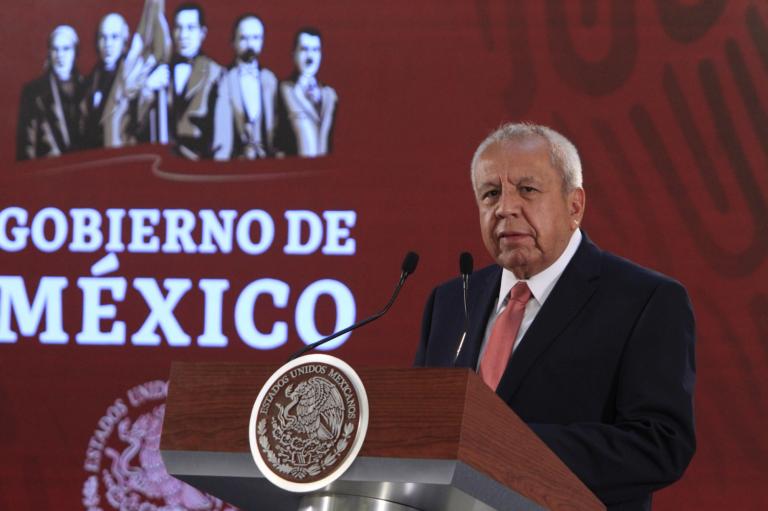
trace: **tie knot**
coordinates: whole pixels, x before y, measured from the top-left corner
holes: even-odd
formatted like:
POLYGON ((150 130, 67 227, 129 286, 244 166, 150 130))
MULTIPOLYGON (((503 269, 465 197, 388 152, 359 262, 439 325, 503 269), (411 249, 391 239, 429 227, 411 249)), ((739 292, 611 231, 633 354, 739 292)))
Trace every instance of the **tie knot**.
POLYGON ((510 291, 510 295, 509 297, 510 301, 513 301, 521 303, 526 304, 531 297, 531 292, 529 288, 526 283, 521 281, 516 284, 510 291))

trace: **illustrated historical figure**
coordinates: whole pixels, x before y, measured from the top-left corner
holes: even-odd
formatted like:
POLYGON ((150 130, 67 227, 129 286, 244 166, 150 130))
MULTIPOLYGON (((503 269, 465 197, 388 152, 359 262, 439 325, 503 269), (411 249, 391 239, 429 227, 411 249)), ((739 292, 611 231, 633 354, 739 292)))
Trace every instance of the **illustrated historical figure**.
POLYGON ((297 32, 294 41, 294 58, 295 70, 290 79, 281 82, 279 98, 279 127, 278 144, 283 154, 310 157, 322 156, 330 153, 332 148, 332 135, 337 102, 337 94, 333 88, 318 81, 317 76, 322 61, 322 40, 320 32, 316 28, 304 27, 297 32))
POLYGON ((162 64, 155 69, 147 80, 146 89, 152 92, 167 91, 167 101, 162 101, 160 93, 150 113, 149 121, 157 119, 157 123, 144 124, 142 139, 162 143, 168 142, 173 144, 178 153, 190 159, 212 158, 214 113, 218 83, 222 74, 222 67, 200 51, 207 33, 204 10, 197 3, 183 3, 175 9, 172 33, 174 50, 170 64, 162 64), (167 132, 162 120, 167 107, 167 132), (158 129, 153 133, 155 124, 158 129))
POLYGON ((577 150, 565 137, 547 127, 524 124, 508 124, 493 133, 479 147, 472 162, 472 178, 484 244, 497 263, 473 274, 469 282, 469 336, 461 348, 458 343, 464 329, 464 307, 461 278, 435 288, 426 306, 415 364, 426 366, 464 366, 476 369, 485 381, 611 510, 650 510, 652 492, 680 479, 694 452, 693 390, 695 381, 694 318, 686 291, 677 281, 599 249, 580 228, 586 202, 577 150))
MULTIPOLYGON (((171 49, 170 32, 163 14, 164 4, 163 0, 145 0, 143 12, 136 31, 130 39, 130 44, 124 44, 116 63, 117 68, 105 99, 103 94, 108 90, 98 91, 91 86, 89 90, 93 92, 86 97, 91 110, 101 109, 100 121, 95 113, 90 116, 91 130, 85 133, 102 131, 103 146, 118 147, 129 146, 150 139, 145 133, 157 134, 157 119, 151 110, 156 98, 155 90, 163 87, 167 68, 158 67, 158 63, 166 62, 170 57, 171 49)), ((104 53, 109 56, 101 61, 110 61, 114 59, 123 34, 128 41, 128 26, 118 22, 123 18, 118 15, 107 15, 100 26, 113 27, 103 41, 99 38, 99 47, 105 46, 104 53)))
POLYGON ((48 39, 48 55, 43 76, 25 85, 21 95, 17 129, 17 160, 21 160, 57 156, 79 147, 80 139, 80 100, 83 80, 76 67, 76 62, 79 40, 77 33, 70 25, 60 25, 53 30, 48 39))
POLYGON ((97 35, 97 46, 99 61, 85 81, 85 92, 82 105, 83 113, 83 145, 92 148, 105 146, 103 120, 104 108, 107 103, 121 63, 128 49, 129 35, 129 27, 123 16, 117 13, 110 13, 103 17, 99 24, 97 35))
POLYGON ((278 82, 272 71, 260 65, 259 59, 264 43, 264 26, 262 20, 254 14, 246 14, 236 20, 233 29, 233 46, 236 56, 235 62, 224 75, 219 86, 215 115, 214 144, 214 157, 218 160, 225 160, 237 158, 252 159, 269 157, 274 154, 274 141, 276 121, 275 114, 276 97, 278 82))

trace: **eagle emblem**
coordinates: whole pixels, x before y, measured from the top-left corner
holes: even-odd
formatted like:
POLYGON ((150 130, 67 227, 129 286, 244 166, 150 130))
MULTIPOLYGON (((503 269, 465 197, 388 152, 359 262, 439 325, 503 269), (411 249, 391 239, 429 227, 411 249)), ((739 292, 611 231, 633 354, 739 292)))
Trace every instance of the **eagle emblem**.
POLYGON ((276 372, 262 389, 251 416, 251 448, 258 466, 272 482, 280 486, 286 481, 290 484, 281 487, 295 491, 312 491, 303 488, 337 477, 349 466, 359 450, 367 428, 367 399, 362 383, 356 373, 342 361, 326 355, 309 355, 288 364, 276 372))
POLYGON ((290 399, 290 403, 285 406, 275 403, 280 411, 277 417, 282 429, 292 431, 304 435, 309 439, 324 442, 336 440, 340 434, 343 421, 344 407, 341 395, 337 388, 324 377, 314 376, 301 383, 293 391, 293 385, 289 385, 284 392, 285 396, 290 399))

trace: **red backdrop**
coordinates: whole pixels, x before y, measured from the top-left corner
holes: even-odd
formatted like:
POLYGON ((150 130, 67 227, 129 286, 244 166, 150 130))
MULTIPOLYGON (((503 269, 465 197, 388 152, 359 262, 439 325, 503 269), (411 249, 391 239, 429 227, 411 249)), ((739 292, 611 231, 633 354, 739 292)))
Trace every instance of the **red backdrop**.
MULTIPOLYGON (((57 24, 72 24, 82 38, 77 66, 87 73, 97 58, 92 37, 99 19, 110 10, 122 13, 133 28, 139 20, 142 2, 122 0, 113 2, 33 0, 4 5, 0 47, 5 48, 0 103, 8 115, 0 127, 2 208, 21 207, 33 215, 44 207, 70 208, 185 208, 196 214, 202 209, 265 210, 275 221, 275 242, 262 254, 120 254, 117 275, 129 282, 125 300, 117 304, 116 318, 125 323, 129 339, 117 346, 89 346, 74 342, 81 327, 83 295, 76 284, 105 253, 70 253, 66 248, 47 254, 31 246, 19 252, 0 251, 0 275, 23 277, 30 301, 43 276, 64 276, 63 322, 70 341, 56 345, 42 343, 37 332, 0 345, 0 509, 82 509, 87 447, 108 407, 135 385, 166 378, 171 360, 241 360, 277 364, 302 345, 293 322, 300 292, 318 279, 336 279, 350 289, 360 318, 383 305, 398 275, 401 257, 410 248, 422 254, 420 266, 388 317, 352 335, 334 354, 355 365, 409 365, 415 351, 422 305, 431 287, 456 275, 459 251, 473 251, 477 264, 491 262, 482 247, 469 180, 468 162, 477 143, 501 121, 525 119, 550 125, 572 138, 582 154, 587 202, 584 229, 602 247, 680 279, 690 291, 698 324, 696 412, 699 449, 682 481, 656 495, 655 509, 757 509, 768 505, 768 384, 768 265, 768 110, 768 5, 757 1, 602 1, 346 2, 205 2, 209 29, 204 51, 222 64, 232 60, 229 38, 233 18, 256 7, 267 28, 262 63, 283 79, 291 71, 291 36, 300 25, 317 25, 323 32, 323 59, 320 78, 334 87, 339 96, 333 154, 327 158, 271 160, 248 163, 188 162, 154 146, 81 152, 46 161, 15 162, 15 118, 23 84, 41 74, 48 34, 57 24), (358 215, 350 236, 357 242, 355 255, 284 255, 287 210, 352 210, 358 215), (189 347, 172 347, 163 336, 158 346, 136 346, 129 340, 150 311, 130 282, 141 277, 191 279, 192 287, 173 310, 191 342, 189 347), (256 301, 255 326, 266 332, 276 320, 288 324, 288 343, 274 350, 255 350, 240 340, 234 321, 235 300, 250 282, 266 278, 281 280, 291 287, 285 308, 263 297, 256 301), (226 347, 204 349, 195 343, 203 328, 203 295, 198 286, 199 279, 226 279, 230 284, 221 304, 226 347), (160 155, 160 163, 149 163, 146 154, 160 155)), ((333 301, 322 297, 315 313, 319 330, 329 332, 334 324, 333 301)), ((20 332, 16 319, 6 317, 15 332, 20 332)))

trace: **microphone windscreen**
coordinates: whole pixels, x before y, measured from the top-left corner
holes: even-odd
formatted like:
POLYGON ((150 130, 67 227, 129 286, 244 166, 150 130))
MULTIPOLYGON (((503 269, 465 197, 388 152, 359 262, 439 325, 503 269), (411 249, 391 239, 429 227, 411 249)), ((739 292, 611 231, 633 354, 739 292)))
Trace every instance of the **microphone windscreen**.
POLYGON ((417 266, 419 259, 419 255, 412 251, 407 253, 405 257, 401 266, 401 271, 408 275, 414 272, 417 266))
POLYGON ((468 275, 472 274, 473 270, 473 258, 471 254, 467 252, 462 252, 459 259, 460 273, 463 275, 468 275))

